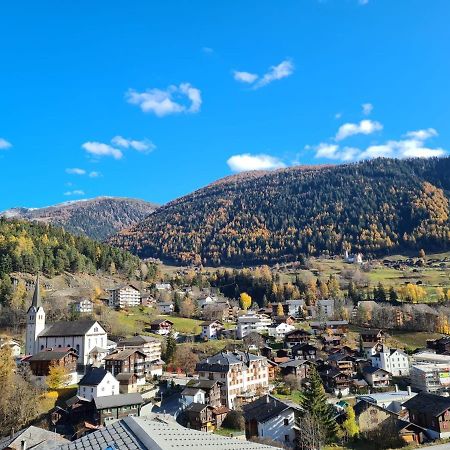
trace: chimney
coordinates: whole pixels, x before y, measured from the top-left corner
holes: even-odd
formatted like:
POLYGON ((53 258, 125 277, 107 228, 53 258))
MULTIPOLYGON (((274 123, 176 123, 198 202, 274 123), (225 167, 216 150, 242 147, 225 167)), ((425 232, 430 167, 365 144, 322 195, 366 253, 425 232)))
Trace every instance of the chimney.
POLYGON ((21 450, 26 450, 27 446, 26 440, 22 440, 21 443, 21 450))
POLYGON ((266 397, 266 403, 269 404, 270 402, 270 398, 268 394, 266 397))
POLYGON ((411 396, 411 386, 409 385, 408 384, 407 389, 408 395, 411 396))
POLYGON ((398 392, 398 386, 399 385, 395 384, 395 392, 398 392))

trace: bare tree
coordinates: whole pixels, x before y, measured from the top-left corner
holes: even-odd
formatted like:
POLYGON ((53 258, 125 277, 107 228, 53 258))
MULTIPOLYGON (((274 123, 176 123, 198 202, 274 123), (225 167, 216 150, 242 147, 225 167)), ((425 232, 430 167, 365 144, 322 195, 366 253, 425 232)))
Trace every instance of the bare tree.
POLYGON ((326 441, 326 433, 322 428, 320 423, 313 414, 307 413, 297 419, 297 439, 296 448, 303 450, 320 450, 326 441))

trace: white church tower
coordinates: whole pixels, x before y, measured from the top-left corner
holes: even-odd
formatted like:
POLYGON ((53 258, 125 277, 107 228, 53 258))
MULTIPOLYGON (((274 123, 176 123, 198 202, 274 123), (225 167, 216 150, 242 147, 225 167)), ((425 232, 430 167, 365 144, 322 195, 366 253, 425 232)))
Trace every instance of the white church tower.
POLYGON ((45 329, 45 325, 46 319, 40 296, 39 273, 36 279, 35 290, 33 295, 32 304, 28 310, 27 315, 26 344, 26 355, 32 355, 39 352, 37 342, 39 334, 45 329))

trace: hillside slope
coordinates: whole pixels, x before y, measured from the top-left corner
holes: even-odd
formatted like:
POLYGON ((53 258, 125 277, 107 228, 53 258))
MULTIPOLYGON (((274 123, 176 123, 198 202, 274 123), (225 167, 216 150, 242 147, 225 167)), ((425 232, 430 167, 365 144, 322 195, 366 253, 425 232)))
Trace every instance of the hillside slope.
POLYGON ((450 195, 450 158, 424 160, 420 159, 402 160, 378 159, 354 164, 320 167, 295 167, 274 172, 261 172, 228 177, 162 207, 143 221, 111 238, 110 242, 144 257, 152 256, 179 263, 236 264, 251 264, 295 259, 300 254, 339 254, 345 249, 372 254, 383 254, 408 248, 445 249, 450 247, 449 201, 450 195))
POLYGON ((85 235, 96 240, 103 240, 123 229, 130 227, 146 217, 156 209, 157 205, 140 200, 124 198, 106 197, 99 197, 94 199, 63 203, 58 205, 36 209, 26 208, 15 208, 2 212, 0 216, 37 221, 61 226, 70 232, 80 235, 85 235))

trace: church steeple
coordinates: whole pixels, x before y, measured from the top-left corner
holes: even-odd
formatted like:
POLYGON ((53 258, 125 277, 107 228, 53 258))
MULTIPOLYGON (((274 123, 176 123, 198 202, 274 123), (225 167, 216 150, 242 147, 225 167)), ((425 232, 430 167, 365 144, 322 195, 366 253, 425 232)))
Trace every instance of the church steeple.
POLYGON ((36 278, 34 294, 33 293, 32 304, 31 306, 33 306, 37 309, 36 310, 40 307, 42 307, 42 305, 40 293, 40 287, 39 283, 40 279, 39 273, 38 273, 36 278))

